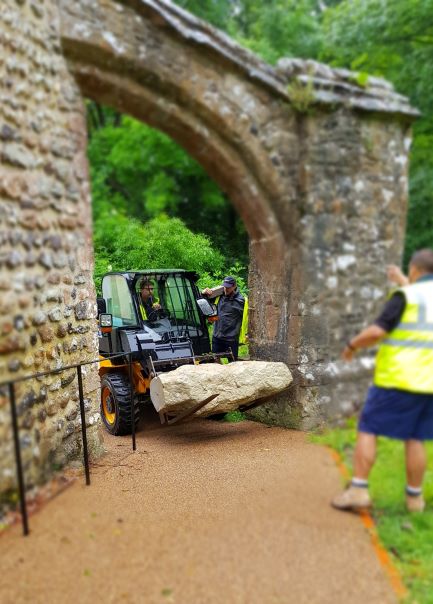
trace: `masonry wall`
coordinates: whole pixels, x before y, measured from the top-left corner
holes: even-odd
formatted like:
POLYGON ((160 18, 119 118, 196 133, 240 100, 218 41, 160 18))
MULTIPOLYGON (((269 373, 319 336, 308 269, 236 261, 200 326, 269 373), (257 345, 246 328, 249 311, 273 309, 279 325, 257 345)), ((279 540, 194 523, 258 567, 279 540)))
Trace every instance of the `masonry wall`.
MULTIPOLYGON (((86 132, 84 108, 80 93, 65 66, 59 42, 57 5, 55 1, 2 0, 0 15, 0 77, 0 381, 49 370, 95 357, 94 293, 91 277, 92 270, 90 197, 86 156, 86 132)), ((73 369, 64 372, 17 385, 16 390, 27 487, 45 480, 52 470, 81 453, 77 381, 73 369)), ((0 395, 0 491, 7 490, 15 486, 15 470, 9 406, 4 387, 0 395)), ((84 384, 90 445, 95 453, 100 446, 96 399, 97 375, 94 369, 85 369, 84 384)))
MULTIPOLYGON (((313 427, 324 421, 334 422, 359 410, 372 379, 374 350, 359 352, 351 364, 340 361, 340 354, 345 345, 357 332, 375 319, 385 301, 390 288, 386 278, 386 265, 401 263, 404 240, 408 184, 408 152, 411 139, 410 126, 403 121, 387 119, 383 116, 362 114, 342 108, 331 112, 312 110, 300 117, 300 165, 298 206, 301 213, 299 228, 300 250, 296 258, 299 273, 297 283, 297 307, 289 313, 287 343, 288 363, 296 377, 297 386, 292 390, 290 405, 286 399, 253 412, 253 417, 272 423, 300 424, 305 428, 313 427)), ((252 348, 257 356, 275 358, 272 348, 263 336, 252 348)), ((267 303, 259 284, 256 288, 256 306, 267 303)), ((251 280, 262 280, 256 267, 251 280)), ((266 329, 263 325, 258 331, 264 334, 266 329)))

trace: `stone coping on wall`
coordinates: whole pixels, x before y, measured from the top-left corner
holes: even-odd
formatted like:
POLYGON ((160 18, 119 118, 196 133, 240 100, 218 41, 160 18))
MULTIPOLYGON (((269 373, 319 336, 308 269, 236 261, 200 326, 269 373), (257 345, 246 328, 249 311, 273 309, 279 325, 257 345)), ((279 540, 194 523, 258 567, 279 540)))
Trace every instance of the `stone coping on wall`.
POLYGON ((119 11, 122 4, 130 7, 152 20, 159 26, 171 28, 174 34, 179 35, 189 43, 198 44, 209 52, 217 53, 220 57, 236 66, 247 73, 248 77, 268 87, 290 102, 291 98, 289 87, 295 80, 305 86, 309 85, 313 103, 324 105, 342 104, 357 110, 401 115, 412 120, 419 115, 419 111, 411 106, 407 98, 395 92, 393 85, 381 78, 371 76, 367 78, 357 72, 336 68, 311 60, 284 58, 279 60, 275 68, 258 58, 255 54, 239 45, 230 37, 179 7, 168 0, 120 0, 119 11))

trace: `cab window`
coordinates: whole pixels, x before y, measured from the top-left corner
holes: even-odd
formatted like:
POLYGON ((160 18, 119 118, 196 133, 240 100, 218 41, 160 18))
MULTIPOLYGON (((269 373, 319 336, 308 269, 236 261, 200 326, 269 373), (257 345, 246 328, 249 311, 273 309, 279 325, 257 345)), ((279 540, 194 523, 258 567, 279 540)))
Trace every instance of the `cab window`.
POLYGON ((194 297, 190 281, 180 276, 175 276, 171 276, 166 279, 163 295, 165 306, 169 312, 171 317, 178 321, 182 321, 189 325, 200 326, 200 317, 194 297))
POLYGON ((113 314, 113 327, 120 327, 133 326, 138 324, 138 322, 128 285, 125 278, 121 275, 109 275, 104 277, 102 284, 102 293, 106 301, 107 309, 107 313, 113 314))

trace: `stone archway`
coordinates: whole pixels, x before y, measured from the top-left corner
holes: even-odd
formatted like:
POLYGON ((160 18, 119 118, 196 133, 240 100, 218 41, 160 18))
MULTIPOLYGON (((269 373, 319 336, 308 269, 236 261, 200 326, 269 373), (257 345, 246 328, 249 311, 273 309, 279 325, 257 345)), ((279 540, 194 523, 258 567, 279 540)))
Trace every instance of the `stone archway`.
MULTIPOLYGON (((244 222, 250 238, 252 255, 266 285, 263 289, 277 293, 282 282, 289 286, 290 278, 287 267, 293 264, 290 255, 295 253, 298 213, 296 208, 299 149, 296 115, 290 107, 283 86, 265 65, 208 26, 168 3, 131 3, 93 4, 89 12, 65 1, 61 6, 61 30, 64 53, 71 71, 85 96, 128 113, 171 136, 197 160, 230 198, 244 222), (286 174, 282 168, 284 154, 289 156, 292 174, 286 174), (279 209, 289 204, 293 208, 290 216, 279 209), (282 123, 287 131, 280 132, 282 123)), ((279 313, 280 301, 276 299, 263 306, 268 316, 259 318, 257 322, 272 325, 269 335, 273 341, 281 324, 279 313)))
MULTIPOLYGON (((91 273, 92 269, 90 203, 86 155, 86 133, 82 95, 113 106, 169 134, 195 157, 228 195, 244 222, 250 237, 251 265, 250 269, 252 354, 257 358, 284 360, 297 377, 291 396, 257 413, 264 421, 306 428, 328 417, 352 410, 369 373, 369 358, 361 358, 349 369, 336 362, 341 345, 374 311, 384 291, 384 264, 401 258, 407 196, 407 160, 411 121, 417 112, 385 82, 371 77, 366 87, 357 86, 355 75, 312 62, 284 59, 273 69, 221 33, 165 0, 46 0, 43 5, 30 0, 6 0, 0 19, 0 43, 6 60, 1 68, 1 156, 0 191, 3 226, 1 324, 2 379, 95 356, 91 273)), ((73 455, 76 424, 76 386, 53 380, 21 393, 26 402, 21 411, 29 427, 36 426, 43 460, 56 453, 60 442, 73 455)), ((92 370, 86 380, 89 403, 99 381, 92 370)))
MULTIPOLYGON (((275 70, 216 30, 167 1, 125 0, 114 2, 70 3, 64 0, 60 4, 62 46, 69 67, 84 95, 128 113, 167 133, 195 157, 229 197, 243 220, 251 240, 251 299, 252 351, 256 356, 286 361, 297 374, 298 389, 294 391, 298 415, 296 420, 286 400, 270 420, 307 426, 316 423, 329 403, 322 384, 331 381, 336 368, 327 362, 337 354, 342 341, 332 341, 332 329, 342 330, 336 317, 332 327, 327 318, 326 304, 343 296, 347 290, 347 271, 365 252, 363 216, 381 222, 375 205, 394 197, 392 227, 375 239, 383 239, 387 243, 374 259, 382 264, 401 255, 405 207, 404 164, 407 123, 414 114, 403 98, 394 94, 388 83, 372 78, 367 90, 357 85, 351 73, 310 62, 283 60, 275 70), (356 203, 368 206, 357 214, 356 203), (377 186, 378 174, 383 176, 382 186, 377 186), (392 169, 391 182, 385 173, 392 169), (351 229, 350 238, 343 229, 351 229), (322 410, 317 404, 322 397, 322 410)), ((362 321, 362 313, 345 312, 340 302, 340 310, 349 317, 353 331, 362 321)), ((340 409, 337 403, 329 415, 340 409)), ((362 373, 362 365, 354 373, 362 373)))

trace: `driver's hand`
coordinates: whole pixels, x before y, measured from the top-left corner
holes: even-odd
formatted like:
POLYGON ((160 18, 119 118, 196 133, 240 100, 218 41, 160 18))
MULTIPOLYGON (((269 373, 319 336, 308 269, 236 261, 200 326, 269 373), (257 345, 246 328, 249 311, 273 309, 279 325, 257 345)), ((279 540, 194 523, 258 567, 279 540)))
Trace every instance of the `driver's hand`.
POLYGON ((203 294, 201 295, 205 295, 209 296, 213 294, 212 289, 208 288, 203 289, 201 293, 203 294))
POLYGON ((160 310, 162 308, 160 304, 158 303, 154 303, 152 306, 152 308, 156 310, 160 310))

